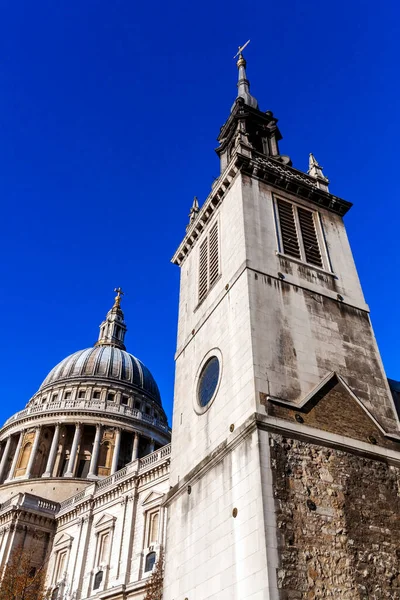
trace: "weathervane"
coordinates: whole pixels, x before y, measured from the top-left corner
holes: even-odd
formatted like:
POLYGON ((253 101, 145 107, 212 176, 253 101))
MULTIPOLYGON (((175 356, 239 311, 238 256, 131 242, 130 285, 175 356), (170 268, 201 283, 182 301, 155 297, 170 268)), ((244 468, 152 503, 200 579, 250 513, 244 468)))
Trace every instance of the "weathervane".
POLYGON ((243 46, 239 46, 238 49, 238 51, 234 57, 233 57, 234 59, 242 54, 242 52, 250 42, 250 38, 243 46))

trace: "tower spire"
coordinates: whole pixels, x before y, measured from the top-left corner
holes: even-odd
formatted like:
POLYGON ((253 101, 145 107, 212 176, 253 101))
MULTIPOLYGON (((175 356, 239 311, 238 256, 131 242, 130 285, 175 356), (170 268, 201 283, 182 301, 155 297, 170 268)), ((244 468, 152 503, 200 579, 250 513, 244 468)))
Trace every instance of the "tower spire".
POLYGON ((127 328, 124 319, 124 315, 120 306, 122 297, 124 293, 120 287, 114 289, 117 294, 114 301, 114 304, 107 314, 105 320, 101 323, 99 336, 95 346, 113 346, 125 350, 124 339, 127 328))
POLYGON ((243 46, 239 46, 238 52, 234 58, 238 57, 237 65, 238 69, 238 85, 237 83, 238 91, 237 98, 242 98, 246 104, 253 108, 258 109, 258 103, 255 97, 250 94, 250 83, 246 75, 246 68, 247 64, 244 58, 242 53, 244 49, 250 41, 249 39, 243 46))

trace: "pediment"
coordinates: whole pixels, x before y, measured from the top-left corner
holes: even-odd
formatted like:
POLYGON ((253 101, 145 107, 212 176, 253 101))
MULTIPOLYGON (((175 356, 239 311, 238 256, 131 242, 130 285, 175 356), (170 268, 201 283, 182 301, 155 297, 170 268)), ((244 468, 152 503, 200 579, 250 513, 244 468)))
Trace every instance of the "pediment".
POLYGON ((110 514, 106 513, 101 516, 102 517, 95 522, 94 527, 97 528, 107 526, 112 526, 116 520, 116 517, 110 514))
POLYGON ((67 545, 71 544, 74 538, 68 534, 67 533, 63 533, 55 540, 54 545, 54 547, 62 546, 63 545, 67 545))
POLYGON ((159 492, 155 491, 151 491, 144 499, 142 502, 142 506, 155 503, 156 501, 160 501, 160 500, 163 496, 163 494, 159 492))
POLYGON ((395 443, 398 449, 398 442, 392 442, 388 437, 386 432, 364 404, 353 391, 342 376, 335 372, 330 372, 327 376, 297 403, 280 399, 268 397, 269 403, 268 413, 279 418, 290 419, 318 429, 370 443, 392 448, 395 443))

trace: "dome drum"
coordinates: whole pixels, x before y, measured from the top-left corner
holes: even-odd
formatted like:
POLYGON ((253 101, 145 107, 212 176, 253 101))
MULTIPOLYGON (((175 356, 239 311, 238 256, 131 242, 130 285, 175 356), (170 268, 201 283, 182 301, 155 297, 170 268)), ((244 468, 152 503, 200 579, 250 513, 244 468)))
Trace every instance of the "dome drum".
POLYGON ((7 483, 46 478, 55 478, 102 479, 111 475, 134 460, 141 458, 165 445, 169 437, 164 431, 163 435, 144 427, 134 430, 119 423, 96 422, 90 418, 77 421, 76 417, 69 420, 63 418, 62 422, 38 422, 34 425, 28 423, 7 433, 7 437, 1 442, 0 483, 7 483))

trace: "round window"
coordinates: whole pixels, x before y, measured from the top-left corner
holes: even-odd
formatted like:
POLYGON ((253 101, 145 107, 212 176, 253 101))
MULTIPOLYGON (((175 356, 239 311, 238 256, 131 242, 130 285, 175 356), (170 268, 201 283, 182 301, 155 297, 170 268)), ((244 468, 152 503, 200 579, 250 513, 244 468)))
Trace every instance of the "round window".
POLYGON ((218 384, 220 372, 220 364, 218 359, 216 356, 212 356, 205 364, 200 374, 198 388, 198 402, 201 407, 205 407, 212 400, 218 384))

